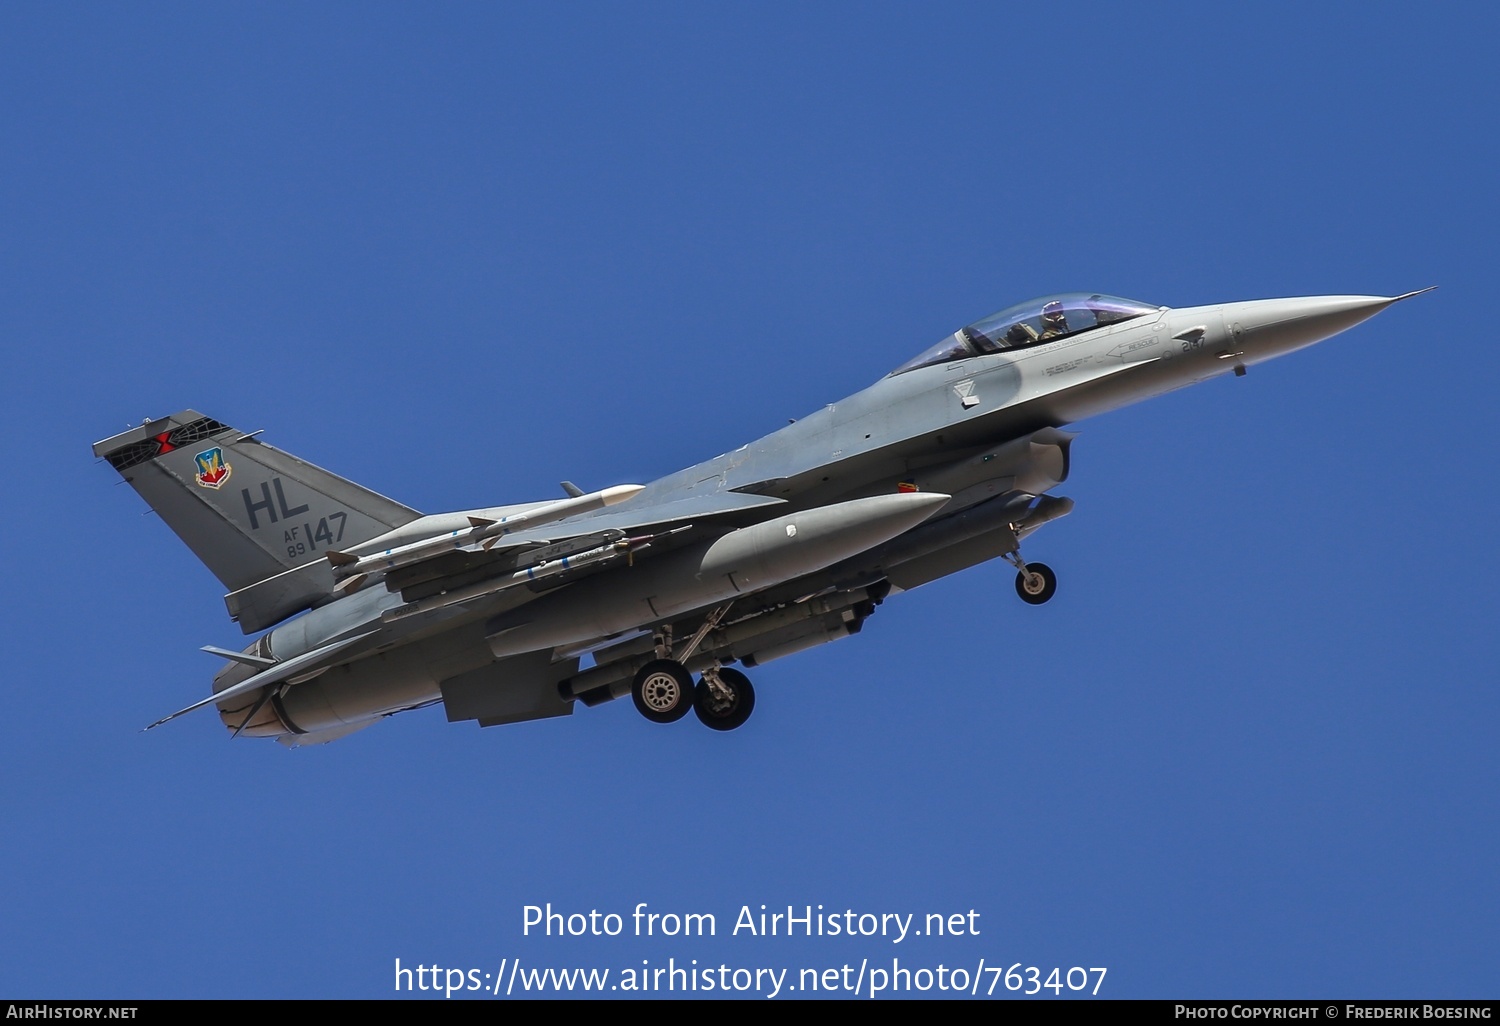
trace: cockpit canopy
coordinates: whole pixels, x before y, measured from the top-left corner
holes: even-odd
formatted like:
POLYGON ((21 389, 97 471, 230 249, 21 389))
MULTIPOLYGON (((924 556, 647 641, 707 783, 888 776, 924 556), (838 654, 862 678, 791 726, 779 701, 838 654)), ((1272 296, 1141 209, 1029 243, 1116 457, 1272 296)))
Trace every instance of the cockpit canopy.
POLYGON ((1098 327, 1131 319, 1157 311, 1158 307, 1132 300, 1099 294, 1067 293, 1038 298, 1012 306, 963 328, 894 370, 892 376, 925 366, 1049 342, 1098 327))

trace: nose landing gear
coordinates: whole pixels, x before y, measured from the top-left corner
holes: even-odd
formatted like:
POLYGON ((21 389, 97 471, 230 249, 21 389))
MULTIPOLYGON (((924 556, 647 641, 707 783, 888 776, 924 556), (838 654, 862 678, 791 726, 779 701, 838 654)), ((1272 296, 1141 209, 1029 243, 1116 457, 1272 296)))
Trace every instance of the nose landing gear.
POLYGON ((1052 598, 1057 589, 1057 579, 1053 570, 1044 563, 1037 562, 1027 563, 1023 561, 1018 550, 1005 556, 1018 570, 1015 585, 1018 596, 1028 604, 1037 605, 1043 604, 1052 598))

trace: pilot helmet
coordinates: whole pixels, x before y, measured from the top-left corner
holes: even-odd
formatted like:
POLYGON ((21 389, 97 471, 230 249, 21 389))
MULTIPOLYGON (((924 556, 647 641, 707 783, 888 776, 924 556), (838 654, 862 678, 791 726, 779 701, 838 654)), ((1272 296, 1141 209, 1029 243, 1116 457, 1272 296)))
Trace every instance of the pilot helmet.
POLYGON ((1042 310, 1042 316, 1043 322, 1048 324, 1060 322, 1064 320, 1064 310, 1061 302, 1055 300, 1045 304, 1042 310))

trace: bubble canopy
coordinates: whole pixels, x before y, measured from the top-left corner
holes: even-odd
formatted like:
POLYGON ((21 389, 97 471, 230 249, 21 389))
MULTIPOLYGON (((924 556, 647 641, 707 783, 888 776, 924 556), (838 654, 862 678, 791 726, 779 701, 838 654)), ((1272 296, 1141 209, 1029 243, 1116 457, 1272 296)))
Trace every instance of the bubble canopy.
POLYGON ((961 329, 891 372, 892 376, 925 366, 1040 344, 1156 312, 1159 307, 1128 299, 1100 294, 1078 292, 1040 297, 1009 307, 961 329))

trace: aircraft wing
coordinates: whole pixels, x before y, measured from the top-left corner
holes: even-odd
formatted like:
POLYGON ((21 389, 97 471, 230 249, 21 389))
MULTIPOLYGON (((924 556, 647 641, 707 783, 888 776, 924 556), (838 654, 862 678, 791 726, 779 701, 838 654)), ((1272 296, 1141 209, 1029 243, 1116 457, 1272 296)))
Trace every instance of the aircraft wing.
MULTIPOLYGON (((393 548, 379 547, 379 539, 349 552, 334 552, 225 596, 230 615, 247 635, 267 628, 342 591, 358 586, 371 573, 384 572, 393 590, 405 590, 419 583, 485 575, 525 566, 526 552, 538 553, 538 561, 551 553, 562 556, 662 528, 713 520, 735 526, 759 518, 757 511, 784 503, 784 499, 724 491, 655 503, 638 499, 639 486, 627 486, 628 500, 536 525, 536 509, 523 512, 512 529, 502 521, 457 515, 458 527, 393 548), (581 547, 566 544, 577 539, 581 547)), ((572 496, 548 508, 588 502, 590 496, 572 496)))
POLYGON ((632 501, 620 507, 535 527, 501 538, 494 544, 453 547, 385 571, 387 588, 400 592, 409 605, 385 614, 389 620, 441 605, 448 605, 515 586, 547 587, 541 581, 556 585, 624 558, 634 561, 635 553, 706 522, 725 527, 737 527, 766 518, 765 511, 786 504, 783 499, 730 492, 719 492, 658 503, 632 501))

